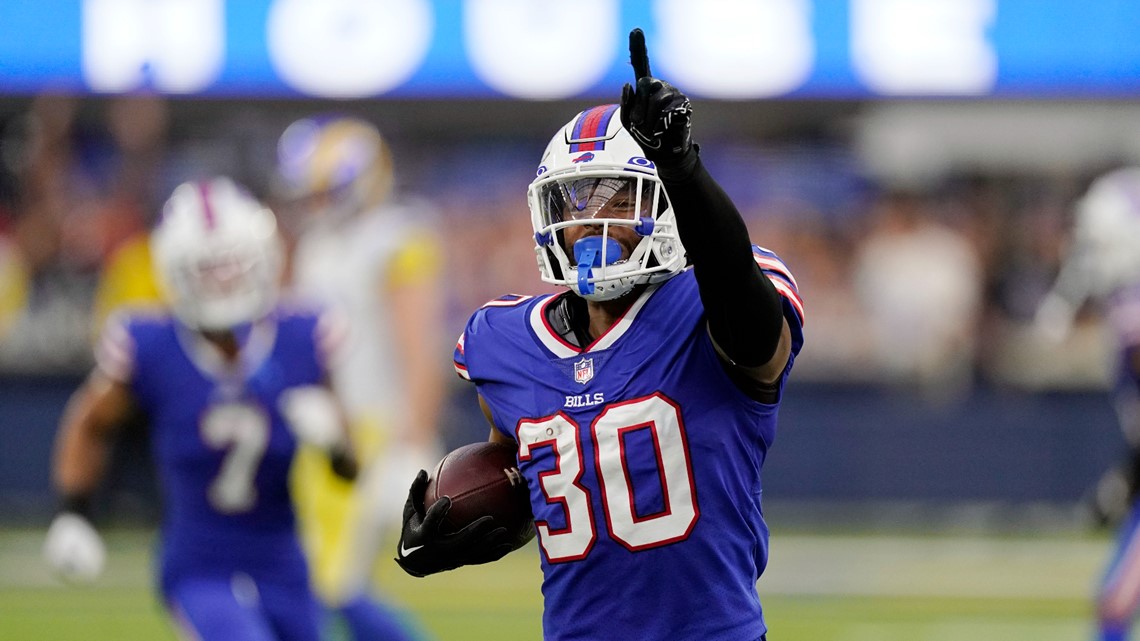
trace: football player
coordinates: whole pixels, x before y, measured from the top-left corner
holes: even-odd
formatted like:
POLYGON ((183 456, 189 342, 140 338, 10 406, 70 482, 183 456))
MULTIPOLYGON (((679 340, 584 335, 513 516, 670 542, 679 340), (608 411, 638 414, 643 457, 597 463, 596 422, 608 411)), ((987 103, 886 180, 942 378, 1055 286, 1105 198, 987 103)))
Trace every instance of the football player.
POLYGON ((411 639, 410 622, 382 602, 372 580, 382 540, 396 537, 408 476, 438 460, 437 427, 444 396, 444 376, 433 366, 448 345, 442 331, 441 249, 430 225, 434 213, 423 201, 393 195, 393 162, 389 144, 374 125, 356 117, 328 116, 299 119, 285 130, 278 142, 278 170, 286 222, 297 237, 292 262, 292 285, 297 292, 333 307, 352 320, 344 351, 332 365, 331 383, 344 401, 362 469, 361 480, 351 487, 337 480, 307 447, 300 452, 295 477, 295 493, 319 597, 340 615, 356 639, 361 641, 411 639))
POLYGON ((308 569, 297 535, 287 478, 299 436, 321 444, 339 475, 352 479, 356 466, 338 405, 325 383, 327 356, 335 346, 336 334, 320 313, 277 303, 284 251, 272 212, 228 178, 182 184, 173 191, 151 238, 155 267, 173 311, 123 312, 111 318, 96 351, 97 367, 74 394, 64 414, 56 444, 52 475, 63 505, 47 532, 44 553, 50 566, 67 579, 88 580, 98 577, 105 560, 104 544, 90 521, 90 500, 105 473, 113 432, 136 406, 148 417, 163 503, 158 572, 162 599, 185 638, 208 640, 317 641, 320 611, 310 587, 308 569))
MULTIPOLYGON (((773 440, 784 385, 803 340, 803 308, 793 275, 774 253, 752 244, 736 207, 706 170, 690 135, 691 103, 680 90, 652 76, 641 30, 630 33, 630 53, 637 84, 624 86, 620 103, 585 110, 554 134, 528 191, 541 279, 567 287, 562 295, 502 297, 473 314, 455 350, 456 372, 475 383, 486 415, 492 424, 491 439, 516 445, 520 470, 528 482, 544 577, 544 636, 546 640, 599 639, 758 641, 767 633, 755 583, 768 562, 768 531, 761 510, 761 469, 773 440)), ((396 562, 415 577, 497 559, 512 548, 488 516, 454 533, 439 529, 451 499, 423 505, 427 473, 421 471, 410 488, 396 562)))
POLYGON ((1076 205, 1072 245, 1053 288, 1039 307, 1036 322, 1038 329, 1055 340, 1068 334, 1074 317, 1086 301, 1092 298, 1102 309, 1118 345, 1114 397, 1119 423, 1130 449, 1123 463, 1110 469, 1099 482, 1094 495, 1093 509, 1102 523, 1123 522, 1115 550, 1098 593, 1099 640, 1116 641, 1126 639, 1140 599, 1140 501, 1137 490, 1140 467, 1140 167, 1118 169, 1097 178, 1076 205))

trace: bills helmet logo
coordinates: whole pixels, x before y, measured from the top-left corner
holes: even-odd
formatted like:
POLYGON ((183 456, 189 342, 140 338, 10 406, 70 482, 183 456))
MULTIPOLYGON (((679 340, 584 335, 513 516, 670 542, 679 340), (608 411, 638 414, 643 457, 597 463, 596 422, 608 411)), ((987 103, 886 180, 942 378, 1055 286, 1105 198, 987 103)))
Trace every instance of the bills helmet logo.
POLYGON ((588 162, 594 159, 595 155, 591 152, 586 152, 576 158, 572 159, 572 163, 588 162))
POLYGON ((576 383, 585 384, 594 378, 594 368, 592 358, 583 358, 574 364, 574 379, 576 383))

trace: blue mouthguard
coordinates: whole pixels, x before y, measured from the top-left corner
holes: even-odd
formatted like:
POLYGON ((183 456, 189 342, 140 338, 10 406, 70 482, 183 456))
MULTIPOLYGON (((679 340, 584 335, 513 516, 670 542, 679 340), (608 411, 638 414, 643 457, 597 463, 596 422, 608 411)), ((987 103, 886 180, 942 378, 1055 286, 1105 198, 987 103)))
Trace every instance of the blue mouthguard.
POLYGON ((578 267, 578 289, 581 294, 592 294, 595 286, 587 281, 592 276, 592 268, 601 266, 603 242, 605 243, 606 264, 613 264, 621 259, 621 245, 615 240, 607 236, 589 236, 576 241, 573 248, 578 267))

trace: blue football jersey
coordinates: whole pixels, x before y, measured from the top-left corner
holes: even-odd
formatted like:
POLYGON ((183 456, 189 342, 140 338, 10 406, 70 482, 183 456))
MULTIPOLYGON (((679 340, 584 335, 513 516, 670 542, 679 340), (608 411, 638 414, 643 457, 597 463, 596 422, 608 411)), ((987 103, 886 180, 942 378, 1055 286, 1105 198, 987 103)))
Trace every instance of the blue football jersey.
MULTIPOLYGON (((708 334, 704 312, 693 273, 688 270, 659 285, 649 287, 607 333, 582 350, 566 342, 550 328, 545 311, 556 297, 508 296, 489 303, 471 317, 454 353, 458 374, 474 382, 489 407, 496 427, 518 443, 519 468, 528 482, 544 573, 544 637, 551 641, 598 639, 753 641, 767 631, 755 585, 767 562, 768 531, 761 509, 761 468, 775 435, 778 404, 757 403, 740 391, 727 376, 708 334)), ((753 256, 780 291, 793 336, 792 355, 781 379, 781 387, 802 344, 802 305, 794 279, 776 255, 756 246, 753 256)))
POLYGON ((101 371, 129 386, 150 423, 152 451, 164 501, 161 531, 161 566, 164 587, 186 574, 240 571, 285 579, 304 577, 306 569, 298 541, 287 479, 297 444, 279 409, 279 397, 288 388, 321 383, 325 375, 324 353, 318 341, 319 316, 315 313, 279 309, 275 315, 239 333, 243 348, 237 366, 227 366, 204 339, 167 314, 126 314, 109 325, 96 356, 101 371))

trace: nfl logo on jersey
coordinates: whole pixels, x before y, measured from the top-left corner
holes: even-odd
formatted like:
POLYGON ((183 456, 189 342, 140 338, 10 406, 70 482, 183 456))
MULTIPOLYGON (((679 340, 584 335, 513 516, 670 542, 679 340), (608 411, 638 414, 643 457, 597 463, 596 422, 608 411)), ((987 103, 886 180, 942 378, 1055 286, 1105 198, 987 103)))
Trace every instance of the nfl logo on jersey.
POLYGON ((574 364, 574 378, 577 383, 584 384, 590 381, 594 376, 593 358, 583 358, 574 364))

